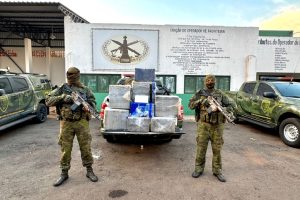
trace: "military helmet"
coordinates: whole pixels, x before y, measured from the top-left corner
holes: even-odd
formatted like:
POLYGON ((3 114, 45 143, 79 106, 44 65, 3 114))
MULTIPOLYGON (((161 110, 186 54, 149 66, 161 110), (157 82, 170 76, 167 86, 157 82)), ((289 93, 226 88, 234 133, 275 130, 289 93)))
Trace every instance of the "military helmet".
POLYGON ((80 70, 78 68, 74 67, 70 67, 67 71, 67 74, 75 74, 80 73, 80 70))
POLYGON ((80 82, 80 70, 78 68, 74 67, 70 67, 67 71, 67 78, 68 84, 73 85, 75 85, 79 87, 82 87, 82 84, 80 82))
POLYGON ((208 79, 213 79, 215 83, 216 79, 215 76, 211 74, 207 74, 209 75, 206 75, 204 81, 206 81, 208 79))
POLYGON ((216 79, 214 75, 209 74, 207 75, 206 76, 204 80, 204 83, 208 90, 209 89, 213 89, 215 85, 216 79))

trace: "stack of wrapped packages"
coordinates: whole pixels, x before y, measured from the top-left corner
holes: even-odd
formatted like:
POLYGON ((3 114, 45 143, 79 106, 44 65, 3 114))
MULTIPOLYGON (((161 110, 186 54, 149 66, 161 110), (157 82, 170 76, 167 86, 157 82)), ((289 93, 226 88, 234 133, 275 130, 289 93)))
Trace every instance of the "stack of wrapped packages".
POLYGON ((133 81, 131 85, 109 85, 109 100, 110 98, 109 108, 105 109, 104 127, 106 131, 118 131, 141 132, 148 132, 171 133, 175 132, 175 128, 177 124, 177 117, 180 104, 179 96, 155 95, 155 69, 142 69, 136 68, 135 73, 135 81, 133 81))

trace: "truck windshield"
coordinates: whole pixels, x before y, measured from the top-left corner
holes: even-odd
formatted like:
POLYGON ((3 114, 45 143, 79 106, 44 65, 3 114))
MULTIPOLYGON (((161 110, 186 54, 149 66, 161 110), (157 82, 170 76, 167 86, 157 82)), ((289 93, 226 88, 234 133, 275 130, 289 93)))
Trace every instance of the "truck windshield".
POLYGON ((281 94, 282 96, 289 97, 300 98, 300 83, 294 83, 296 82, 291 83, 289 82, 286 82, 282 83, 274 83, 275 86, 281 94))

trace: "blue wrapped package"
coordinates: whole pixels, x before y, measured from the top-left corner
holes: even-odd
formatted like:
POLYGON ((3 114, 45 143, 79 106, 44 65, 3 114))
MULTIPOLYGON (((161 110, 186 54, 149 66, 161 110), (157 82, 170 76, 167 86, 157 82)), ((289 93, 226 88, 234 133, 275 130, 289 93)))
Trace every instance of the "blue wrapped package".
POLYGON ((155 79, 155 69, 149 69, 135 68, 135 81, 140 82, 153 82, 155 79))
POLYGON ((131 102, 130 105, 130 116, 135 117, 147 117, 151 118, 154 117, 154 104, 150 103, 143 103, 131 102))

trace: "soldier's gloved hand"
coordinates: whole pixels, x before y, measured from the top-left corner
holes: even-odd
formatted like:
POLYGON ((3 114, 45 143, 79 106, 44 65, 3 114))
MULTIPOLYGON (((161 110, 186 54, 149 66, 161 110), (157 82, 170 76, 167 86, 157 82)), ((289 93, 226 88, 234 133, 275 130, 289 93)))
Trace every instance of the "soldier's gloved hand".
POLYGON ((201 96, 200 101, 201 99, 201 104, 205 106, 205 107, 209 107, 210 105, 208 100, 207 97, 203 96, 201 96))
POLYGON ((195 101, 195 105, 200 104, 201 104, 202 100, 203 99, 199 99, 195 101))
POLYGON ((218 109, 216 105, 212 104, 210 107, 212 111, 212 112, 216 112, 218 109))
POLYGON ((90 111, 89 107, 85 104, 84 103, 82 110, 83 108, 83 111, 87 112, 91 112, 90 111))
POLYGON ((67 103, 72 103, 73 101, 72 96, 70 95, 64 94, 63 99, 64 102, 67 103))

